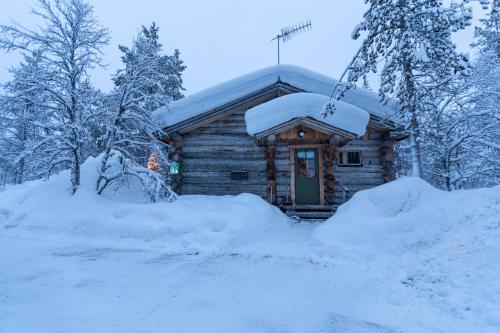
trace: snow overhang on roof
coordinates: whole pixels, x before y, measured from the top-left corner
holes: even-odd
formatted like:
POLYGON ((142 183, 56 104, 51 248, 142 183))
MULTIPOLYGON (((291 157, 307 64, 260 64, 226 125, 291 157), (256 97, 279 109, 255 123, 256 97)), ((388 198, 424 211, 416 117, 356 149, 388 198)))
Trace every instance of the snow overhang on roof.
MULTIPOLYGON (((291 65, 275 65, 242 76, 214 86, 174 102, 155 111, 153 115, 161 127, 167 128, 216 109, 234 101, 243 98, 263 89, 270 87, 278 83, 284 83, 303 91, 328 96, 338 81, 334 79, 310 70, 291 65)), ((342 101, 346 104, 350 104, 380 118, 388 118, 393 112, 392 106, 380 104, 377 94, 360 88, 348 90, 342 101)))
POLYGON ((329 98, 323 95, 311 93, 296 93, 277 98, 257 106, 246 111, 245 116, 247 131, 250 135, 257 135, 263 132, 295 119, 305 118, 309 117, 336 128, 359 136, 364 135, 370 118, 370 114, 364 110, 343 102, 337 102, 335 112, 331 115, 323 116, 324 109, 325 105, 329 102, 329 98))

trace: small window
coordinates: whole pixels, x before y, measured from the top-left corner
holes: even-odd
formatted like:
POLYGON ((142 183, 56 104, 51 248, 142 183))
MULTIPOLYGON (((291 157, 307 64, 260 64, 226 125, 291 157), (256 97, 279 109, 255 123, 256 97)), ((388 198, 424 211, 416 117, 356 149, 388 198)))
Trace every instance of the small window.
POLYGON ((358 151, 348 151, 346 152, 340 152, 339 155, 339 162, 338 164, 342 166, 360 166, 362 165, 361 158, 361 153, 358 151))
POLYGON ((305 151, 297 151, 297 173, 299 177, 312 178, 316 177, 316 164, 315 151, 311 150, 305 151))

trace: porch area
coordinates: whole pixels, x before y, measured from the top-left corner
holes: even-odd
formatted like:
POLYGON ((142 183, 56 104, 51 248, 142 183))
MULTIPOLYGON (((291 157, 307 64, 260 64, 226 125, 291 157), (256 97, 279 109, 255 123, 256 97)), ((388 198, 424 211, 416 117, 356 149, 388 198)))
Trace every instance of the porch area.
POLYGON ((278 207, 288 216, 295 219, 300 220, 300 222, 311 222, 322 221, 326 220, 335 214, 336 210, 339 205, 282 205, 278 207))

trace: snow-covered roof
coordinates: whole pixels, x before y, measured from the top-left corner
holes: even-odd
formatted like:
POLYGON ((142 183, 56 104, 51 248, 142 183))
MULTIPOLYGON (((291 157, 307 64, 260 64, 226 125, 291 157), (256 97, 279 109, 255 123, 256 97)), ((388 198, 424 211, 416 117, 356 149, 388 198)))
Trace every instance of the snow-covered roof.
POLYGON ((345 102, 337 102, 334 114, 323 117, 322 113, 325 105, 329 100, 327 96, 311 93, 297 93, 280 97, 259 105, 246 111, 245 116, 247 131, 250 135, 254 135, 294 119, 299 118, 309 117, 343 130, 360 136, 365 134, 367 125, 369 121, 370 116, 368 112, 345 102))
MULTIPOLYGON (((258 70, 217 85, 186 97, 157 110, 153 114, 161 127, 169 127, 227 104, 273 85, 279 82, 284 83, 307 92, 328 96, 338 81, 332 78, 304 68, 292 65, 277 65, 258 70)), ((383 118, 388 117, 392 112, 392 108, 379 102, 378 96, 374 93, 361 88, 358 88, 347 92, 346 96, 342 99, 344 103, 351 104, 372 114, 383 118)))

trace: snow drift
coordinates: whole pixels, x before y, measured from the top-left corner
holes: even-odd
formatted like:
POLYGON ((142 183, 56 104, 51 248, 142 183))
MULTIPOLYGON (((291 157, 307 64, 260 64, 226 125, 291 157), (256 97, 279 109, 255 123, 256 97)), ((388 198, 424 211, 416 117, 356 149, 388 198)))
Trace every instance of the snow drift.
POLYGON ((474 228, 483 224, 486 217, 497 217, 500 199, 500 185, 494 188, 463 191, 448 192, 439 190, 419 178, 411 178, 407 177, 369 190, 358 192, 345 204, 341 206, 335 215, 317 229, 314 236, 324 246, 345 246, 351 249, 370 247, 368 252, 381 250, 396 254, 402 251, 414 250, 420 247, 429 247, 443 239, 449 232, 457 231, 464 227, 474 228))
POLYGON ((74 196, 70 195, 69 173, 63 172, 50 178, 9 187, 0 193, 0 254, 0 300, 0 332, 22 331, 73 332, 129 332, 134 331, 213 332, 343 332, 403 332, 407 333, 468 332, 497 333, 500 327, 500 187, 448 193, 435 189, 420 179, 406 178, 355 194, 331 219, 322 224, 293 223, 277 209, 258 197, 246 194, 235 196, 182 196, 175 202, 148 203, 132 181, 118 191, 99 196, 94 191, 98 160, 90 159, 83 165, 82 186, 74 196))
MULTIPOLYGON (((380 279, 380 290, 392 290, 387 296, 388 303, 398 306, 414 308, 414 322, 419 322, 415 331, 444 332, 496 332, 500 331, 500 256, 500 186, 492 188, 449 192, 438 190, 419 178, 404 178, 369 190, 356 193, 346 204, 342 205, 334 216, 314 231, 313 238, 321 248, 326 248, 329 253, 349 253, 358 264, 366 267, 371 279, 380 279)), ((409 322, 402 331, 411 331, 409 322)))
POLYGON ((150 242, 155 241, 174 250, 223 248, 233 242, 244 243, 254 238, 259 239, 264 235, 274 229, 283 230, 288 227, 288 218, 277 209, 255 195, 243 194, 236 196, 182 196, 174 202, 149 203, 140 185, 131 180, 117 191, 109 190, 100 196, 96 194, 94 188, 100 163, 98 158, 91 158, 82 166, 82 185, 74 196, 70 196, 69 181, 69 173, 65 171, 53 176, 48 180, 40 180, 9 187, 0 194, 0 224, 6 228, 32 230, 48 233, 61 233, 92 237, 96 239, 125 239, 150 242))

